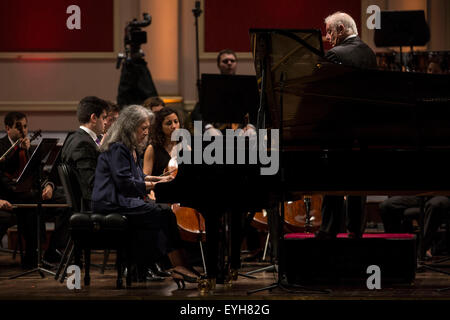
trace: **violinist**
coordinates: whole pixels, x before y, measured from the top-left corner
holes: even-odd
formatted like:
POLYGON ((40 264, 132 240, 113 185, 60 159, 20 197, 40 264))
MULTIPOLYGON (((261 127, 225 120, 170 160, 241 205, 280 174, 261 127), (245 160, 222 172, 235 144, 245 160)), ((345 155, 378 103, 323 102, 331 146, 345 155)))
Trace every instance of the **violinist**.
MULTIPOLYGON (((6 114, 4 120, 6 135, 0 139, 0 156, 5 154, 9 149, 8 155, 4 156, 4 160, 0 162, 2 188, 5 192, 5 196, 11 203, 36 203, 36 197, 35 191, 21 192, 14 192, 14 181, 20 174, 23 170, 29 159, 31 143, 28 137, 28 124, 26 115, 20 112, 13 111, 6 114), (15 144, 15 148, 10 148, 15 144)), ((27 249, 22 262, 25 268, 31 268, 35 266, 37 261, 36 257, 37 239, 36 233, 37 229, 35 211, 34 209, 16 209, 18 220, 18 226, 21 230, 25 240, 27 249)), ((48 200, 53 197, 54 185, 51 181, 45 180, 42 186, 42 200, 48 200)), ((46 232, 42 232, 43 238, 46 232)))

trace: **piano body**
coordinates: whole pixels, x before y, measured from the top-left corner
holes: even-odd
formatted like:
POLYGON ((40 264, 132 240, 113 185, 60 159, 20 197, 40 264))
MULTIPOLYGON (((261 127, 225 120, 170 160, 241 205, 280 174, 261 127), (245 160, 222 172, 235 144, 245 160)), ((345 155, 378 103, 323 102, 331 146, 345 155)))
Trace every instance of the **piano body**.
POLYGON ((365 193, 439 191, 449 190, 447 165, 450 154, 450 74, 432 74, 358 69, 328 62, 322 56, 322 44, 320 30, 291 31, 281 30, 251 30, 253 48, 258 79, 264 77, 266 102, 264 108, 266 114, 266 126, 270 128, 281 128, 281 167, 284 171, 284 190, 293 192, 336 191, 360 191, 365 193), (279 105, 281 96, 283 105, 279 105))
POLYGON ((279 30, 255 29, 250 32, 257 77, 261 90, 261 98, 258 119, 258 128, 278 129, 280 133, 280 147, 273 152, 280 152, 280 167, 278 173, 272 176, 260 176, 259 165, 231 165, 179 164, 177 179, 169 183, 156 185, 157 201, 173 203, 195 208, 205 215, 207 235, 216 232, 213 225, 208 225, 208 217, 228 209, 263 208, 278 200, 294 200, 305 194, 424 194, 428 192, 446 193, 450 188, 450 74, 444 75, 375 70, 364 70, 332 63, 324 59, 321 30, 279 30))

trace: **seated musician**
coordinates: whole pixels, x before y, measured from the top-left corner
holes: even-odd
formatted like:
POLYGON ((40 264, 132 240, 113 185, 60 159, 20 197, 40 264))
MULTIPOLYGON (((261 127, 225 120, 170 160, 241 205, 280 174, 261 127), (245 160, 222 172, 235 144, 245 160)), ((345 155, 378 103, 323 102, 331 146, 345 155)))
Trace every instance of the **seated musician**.
MULTIPOLYGON (((372 49, 359 38, 355 21, 350 15, 341 12, 337 12, 325 18, 326 30, 326 38, 332 47, 324 56, 330 61, 348 66, 362 68, 377 68, 376 56, 372 49)), ((344 215, 343 209, 344 205, 344 198, 340 196, 332 196, 326 195, 323 200, 322 211, 322 223, 320 229, 315 236, 318 238, 334 238, 340 230, 341 222, 344 215)), ((349 237, 356 238, 360 238, 364 230, 364 213, 365 197, 355 196, 347 196, 347 210, 346 214, 347 226, 349 233, 349 237)))
MULTIPOLYGON (((178 141, 171 141, 171 135, 175 130, 180 128, 180 120, 176 111, 167 107, 155 114, 155 122, 152 126, 150 135, 151 139, 150 143, 146 149, 144 154, 143 165, 143 173, 151 177, 153 181, 166 181, 170 179, 170 175, 162 175, 167 171, 170 160, 176 156, 176 151, 174 148, 178 141)), ((156 200, 153 191, 150 194, 151 199, 156 200)))
MULTIPOLYGON (((223 49, 218 53, 217 58, 217 66, 221 75, 235 75, 237 68, 237 55, 233 50, 229 49, 223 49)), ((209 124, 205 123, 203 124, 205 130, 211 129, 213 128, 221 130, 226 129, 236 129, 240 127, 245 131, 253 129, 254 130, 255 128, 249 121, 248 115, 246 115, 245 119, 241 119, 244 121, 240 124, 222 123, 213 123, 209 124)), ((191 114, 191 121, 199 121, 204 120, 200 112, 200 105, 198 102, 191 114)))
POLYGON ((143 173, 138 156, 142 152, 146 145, 153 113, 141 106, 134 105, 127 107, 120 113, 119 117, 112 127, 104 143, 100 149, 101 153, 98 159, 92 196, 93 211, 102 213, 119 212, 127 216, 134 235, 133 244, 135 251, 133 255, 139 268, 144 269, 154 264, 157 253, 167 254, 173 266, 172 276, 176 283, 184 285, 184 281, 191 282, 198 282, 198 273, 188 265, 185 253, 181 248, 181 240, 175 215, 166 205, 159 205, 148 199, 148 194, 159 181, 154 181, 143 173))
POLYGON ((432 245, 434 237, 439 227, 446 217, 450 218, 450 201, 449 197, 443 196, 436 196, 429 198, 422 199, 416 196, 394 196, 387 199, 380 204, 380 214, 383 223, 384 229, 386 233, 406 233, 413 232, 412 219, 405 216, 404 213, 407 208, 421 208, 421 202, 424 201, 423 249, 426 253, 426 257, 430 258, 432 255, 432 245))
POLYGON ((109 129, 112 125, 117 119, 119 115, 120 111, 120 107, 116 104, 110 101, 107 101, 107 102, 109 106, 109 110, 106 117, 105 122, 103 133, 99 136, 101 136, 101 140, 100 144, 102 144, 109 129))
POLYGON ((10 203, 6 200, 0 199, 0 241, 2 240, 9 227, 13 225, 10 212, 13 208, 11 203, 10 203))
POLYGON ((151 111, 156 114, 158 112, 162 110, 166 106, 164 102, 161 98, 157 97, 150 97, 144 101, 143 106, 151 111))
MULTIPOLYGON (((17 179, 25 167, 29 159, 31 152, 31 143, 28 134, 28 121, 26 115, 20 112, 13 111, 6 114, 4 120, 5 128, 7 133, 4 137, 0 139, 0 155, 4 155, 14 143, 19 142, 10 152, 0 164, 1 178, 2 187, 5 192, 5 196, 11 203, 36 203, 38 195, 35 191, 23 192, 14 192, 14 179, 17 179)), ((27 249, 22 262, 23 268, 32 268, 36 266, 37 260, 36 250, 37 246, 37 228, 36 213, 35 209, 28 209, 20 208, 15 210, 18 218, 18 227, 20 228, 25 240, 27 249)), ((45 180, 41 186, 42 190, 42 200, 48 200, 52 198, 55 186, 50 180, 45 180)), ((45 239, 45 232, 41 232, 43 242, 45 239)), ((44 223, 40 228, 44 228, 44 223)))
POLYGON ((77 110, 77 115, 80 126, 78 130, 68 136, 65 141, 61 153, 61 161, 71 167, 76 173, 82 192, 82 208, 87 211, 90 210, 95 173, 95 169, 97 164, 97 159, 100 153, 99 150, 100 139, 97 137, 103 133, 109 108, 107 101, 94 96, 83 97, 79 103, 77 110))
MULTIPOLYGON (((251 244, 250 250, 254 252, 258 252, 259 244, 259 237, 257 232, 249 222, 252 220, 253 215, 247 216, 247 212, 235 212, 231 214, 231 255, 230 259, 231 271, 231 277, 235 280, 237 277, 237 270, 241 267, 240 254, 240 250, 242 241, 244 234, 247 238, 247 244, 251 244)), ((246 114, 240 123, 224 123, 220 122, 208 123, 203 122, 203 127, 204 131, 213 136, 222 134, 218 131, 223 131, 227 129, 242 129, 242 133, 245 135, 251 134, 257 128, 251 123, 250 115, 246 114)), ((222 49, 217 56, 217 64, 220 74, 225 75, 235 75, 237 68, 237 55, 232 49, 222 49)), ((200 110, 200 104, 198 103, 191 114, 191 120, 195 121, 204 120, 200 110)), ((218 284, 222 282, 222 278, 227 276, 219 273, 216 280, 218 284)), ((219 214, 213 217, 209 217, 204 213, 208 225, 208 220, 215 219, 219 219, 219 214)), ((210 276, 214 276, 210 268, 208 272, 210 276)), ((207 231, 207 237, 212 234, 207 231)), ((217 255, 213 255, 217 260, 217 255)), ((217 233, 216 229, 214 232, 217 233)))
POLYGON ((0 199, 0 210, 12 210, 13 207, 11 203, 10 203, 6 200, 0 199))

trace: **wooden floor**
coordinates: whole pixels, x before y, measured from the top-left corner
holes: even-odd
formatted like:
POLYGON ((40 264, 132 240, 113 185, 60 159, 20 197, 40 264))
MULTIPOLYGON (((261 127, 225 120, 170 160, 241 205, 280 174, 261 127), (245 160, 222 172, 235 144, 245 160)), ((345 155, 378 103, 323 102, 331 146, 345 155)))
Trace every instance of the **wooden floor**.
MULTIPOLYGON (((86 287, 82 284, 81 290, 69 290, 66 285, 55 280, 53 276, 49 275, 43 278, 37 272, 12 280, 8 277, 24 272, 19 263, 19 256, 13 261, 11 253, 0 253, 0 300, 23 299, 29 300, 38 299, 120 299, 187 299, 194 298, 209 299, 249 299, 299 300, 355 299, 450 299, 450 290, 439 293, 436 289, 450 287, 450 276, 440 273, 431 271, 417 272, 415 282, 409 285, 383 286, 381 290, 370 290, 363 286, 322 286, 321 289, 329 289, 331 293, 325 294, 301 290, 295 291, 295 288, 277 288, 271 291, 266 290, 249 295, 248 291, 269 286, 278 281, 277 273, 273 271, 254 273, 255 279, 240 277, 231 286, 217 285, 215 290, 205 294, 199 292, 195 284, 186 283, 186 290, 178 290, 176 284, 169 278, 162 282, 133 283, 132 288, 120 290, 115 290, 115 283, 116 275, 113 269, 111 257, 106 273, 101 275, 99 267, 91 267, 91 285, 86 287)), ((268 266, 267 262, 253 262, 251 263, 243 263, 242 273, 268 266)), ((103 256, 102 251, 93 252, 93 263, 100 263, 103 256)), ((444 270, 450 271, 450 260, 442 265, 448 266, 444 270)))
MULTIPOLYGON (((350 310, 362 308, 375 317, 383 317, 388 309, 390 315, 398 315, 404 318, 415 316, 418 309, 448 314, 450 306, 450 290, 439 293, 438 288, 450 287, 450 275, 429 271, 417 272, 415 282, 409 285, 384 286, 379 290, 370 290, 363 286, 330 286, 314 287, 314 289, 327 289, 330 293, 321 293, 289 286, 283 286, 250 294, 249 291, 263 288, 278 283, 277 273, 272 271, 254 273, 255 279, 240 277, 231 286, 217 285, 215 290, 205 293, 199 291, 196 284, 187 283, 184 290, 177 289, 177 285, 169 278, 162 282, 134 283, 131 288, 119 290, 115 289, 116 274, 111 259, 105 274, 100 274, 99 267, 91 267, 91 286, 84 286, 82 273, 81 290, 69 290, 65 284, 55 280, 52 275, 47 275, 43 279, 37 272, 15 279, 8 278, 22 272, 18 258, 13 261, 11 253, 0 253, 0 310, 14 310, 14 314, 26 313, 45 314, 47 318, 61 319, 61 315, 68 312, 77 318, 85 316, 88 309, 91 316, 95 312, 103 319, 120 317, 122 319, 129 316, 131 311, 139 313, 157 312, 165 314, 165 319, 248 319, 279 319, 281 315, 301 314, 306 315, 313 315, 319 312, 322 316, 332 318, 337 312, 348 318, 360 318, 357 313, 350 310), (213 308, 210 315, 201 314, 206 308, 213 308), (231 309, 237 306, 242 309, 231 309)), ((266 262, 243 263, 242 273, 269 266, 266 262)), ((92 262, 100 264, 104 254, 100 251, 93 253, 92 262)), ((445 270, 450 271, 450 262, 446 262, 445 270)))

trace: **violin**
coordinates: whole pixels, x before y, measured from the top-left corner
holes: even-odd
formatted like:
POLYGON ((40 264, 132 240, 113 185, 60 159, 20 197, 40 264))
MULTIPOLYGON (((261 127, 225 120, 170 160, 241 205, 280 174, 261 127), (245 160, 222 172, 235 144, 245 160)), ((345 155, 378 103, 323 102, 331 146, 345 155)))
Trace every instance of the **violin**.
MULTIPOLYGON (((14 154, 16 150, 19 150, 18 146, 25 140, 25 137, 23 133, 22 126, 17 126, 17 127, 20 132, 23 138, 19 138, 0 158, 0 162, 5 160, 6 159, 11 159, 11 158, 14 154)), ((20 164, 20 160, 19 163, 16 168, 16 172, 6 172, 5 170, 4 175, 9 179, 13 181, 17 178, 23 169, 20 164)), ((34 140, 41 135, 41 130, 37 130, 30 139, 30 142, 34 140)))
MULTIPOLYGON (((22 137, 15 141, 13 145, 0 157, 0 161, 4 161, 8 155, 11 156, 13 155, 16 150, 18 150, 19 149, 15 147, 19 145, 25 140, 25 139, 22 126, 18 123, 16 127, 20 133, 21 133, 22 137)), ((30 142, 31 142, 36 139, 41 135, 42 130, 40 129, 39 128, 30 138, 30 142)))

